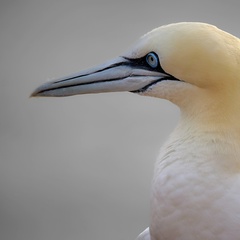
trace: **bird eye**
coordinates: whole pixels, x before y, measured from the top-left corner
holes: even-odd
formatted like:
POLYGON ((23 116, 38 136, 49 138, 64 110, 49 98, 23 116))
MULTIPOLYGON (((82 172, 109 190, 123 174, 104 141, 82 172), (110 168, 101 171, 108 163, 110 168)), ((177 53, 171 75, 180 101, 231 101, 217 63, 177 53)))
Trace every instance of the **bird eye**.
POLYGON ((150 67, 155 68, 158 66, 158 61, 159 63, 158 56, 156 54, 151 52, 152 53, 148 53, 146 57, 146 61, 149 65, 150 67))

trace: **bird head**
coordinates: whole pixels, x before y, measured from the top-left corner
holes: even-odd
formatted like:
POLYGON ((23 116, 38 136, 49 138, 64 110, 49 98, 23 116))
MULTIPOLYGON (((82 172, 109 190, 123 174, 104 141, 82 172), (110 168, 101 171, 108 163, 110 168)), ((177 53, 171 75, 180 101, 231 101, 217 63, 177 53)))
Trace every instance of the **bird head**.
POLYGON ((31 96, 39 96, 58 97, 89 93, 112 92, 127 91, 146 96, 152 96, 167 99, 178 105, 183 109, 188 109, 188 112, 197 111, 214 106, 219 109, 220 103, 224 103, 223 107, 229 108, 227 103, 234 102, 237 95, 240 98, 238 93, 240 89, 240 46, 239 39, 211 25, 203 23, 179 23, 163 26, 155 29, 141 37, 132 48, 121 56, 106 63, 91 69, 49 82, 36 89, 31 96))

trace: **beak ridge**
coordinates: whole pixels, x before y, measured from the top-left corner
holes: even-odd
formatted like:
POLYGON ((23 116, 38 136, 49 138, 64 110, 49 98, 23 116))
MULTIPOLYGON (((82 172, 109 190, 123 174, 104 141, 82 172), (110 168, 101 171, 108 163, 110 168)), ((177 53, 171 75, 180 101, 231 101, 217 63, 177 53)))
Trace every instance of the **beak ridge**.
POLYGON ((31 97, 38 97, 42 96, 53 97, 58 97, 74 95, 81 94, 93 93, 108 92, 131 91, 137 91, 142 88, 163 78, 167 75, 164 73, 150 70, 145 67, 136 64, 130 59, 123 57, 119 57, 115 59, 94 68, 87 70, 81 72, 73 75, 46 83, 37 88, 32 94, 31 97))

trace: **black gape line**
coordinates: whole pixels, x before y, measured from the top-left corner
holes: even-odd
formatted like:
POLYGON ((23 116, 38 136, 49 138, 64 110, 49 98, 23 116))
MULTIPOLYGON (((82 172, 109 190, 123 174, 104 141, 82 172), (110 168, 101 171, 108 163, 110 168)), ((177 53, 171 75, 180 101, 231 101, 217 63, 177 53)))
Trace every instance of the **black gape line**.
POLYGON ((149 88, 159 82, 166 80, 181 81, 175 78, 171 78, 167 76, 168 77, 160 78, 157 80, 147 85, 142 88, 137 90, 131 91, 129 92, 136 93, 141 93, 145 92, 149 88))

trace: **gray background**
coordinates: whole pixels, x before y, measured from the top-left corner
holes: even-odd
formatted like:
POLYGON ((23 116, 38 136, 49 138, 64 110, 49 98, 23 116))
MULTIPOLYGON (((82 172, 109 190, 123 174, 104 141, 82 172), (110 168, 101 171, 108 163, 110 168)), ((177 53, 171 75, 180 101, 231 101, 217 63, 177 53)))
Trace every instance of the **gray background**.
POLYGON ((0 5, 0 220, 0 240, 73 240, 77 239, 90 240, 122 240, 133 239, 149 224, 149 194, 154 162, 157 156, 160 146, 177 122, 179 112, 177 108, 164 100, 142 97, 129 93, 115 93, 79 96, 54 99, 29 99, 28 97, 35 87, 52 78, 63 76, 98 64, 119 55, 126 50, 143 34, 154 28, 167 23, 182 21, 201 21, 211 23, 240 37, 239 19, 240 1, 203 1, 120 1, 34 0, 1 0, 0 5))

